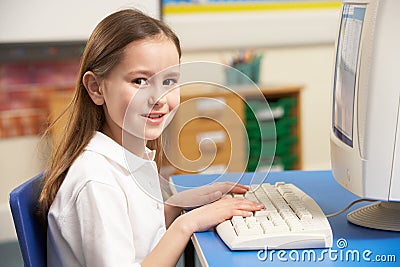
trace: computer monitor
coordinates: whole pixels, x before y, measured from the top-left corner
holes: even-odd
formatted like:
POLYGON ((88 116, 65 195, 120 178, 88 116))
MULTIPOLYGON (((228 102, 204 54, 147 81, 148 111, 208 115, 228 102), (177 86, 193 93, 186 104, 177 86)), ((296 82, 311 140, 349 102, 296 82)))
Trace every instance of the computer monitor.
POLYGON ((336 46, 336 52, 333 85, 332 120, 332 125, 330 137, 331 151, 331 161, 334 178, 346 189, 361 197, 381 201, 350 213, 347 218, 350 222, 367 227, 395 231, 400 231, 400 12, 400 0, 356 0, 350 1, 344 0, 341 12, 341 18, 336 46))

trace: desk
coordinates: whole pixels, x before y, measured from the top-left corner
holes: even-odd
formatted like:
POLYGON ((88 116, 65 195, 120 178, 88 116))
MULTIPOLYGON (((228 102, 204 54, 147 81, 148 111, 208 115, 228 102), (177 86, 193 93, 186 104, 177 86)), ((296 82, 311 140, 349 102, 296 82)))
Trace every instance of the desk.
MULTIPOLYGON (((265 257, 265 253, 260 255, 258 251, 232 251, 228 248, 214 231, 195 233, 192 238, 196 251, 203 266, 292 266, 398 266, 400 261, 400 233, 375 230, 359 227, 347 222, 345 213, 329 219, 333 232, 334 241, 331 250, 324 253, 322 249, 306 250, 292 250, 268 252, 268 258, 263 261, 257 256, 265 257), (294 260, 298 256, 298 261, 294 260)), ((327 215, 342 209, 358 197, 342 188, 333 178, 331 171, 286 171, 282 172, 271 172, 264 182, 272 183, 283 181, 287 183, 293 183, 314 199, 327 215)), ((243 184, 249 184, 254 174, 245 172, 239 180, 240 174, 229 173, 222 175, 187 175, 175 176, 171 178, 177 192, 190 188, 199 186, 218 181, 238 181, 243 184)), ((256 173, 259 180, 267 174, 256 173)), ((358 203, 351 210, 366 204, 358 203)))

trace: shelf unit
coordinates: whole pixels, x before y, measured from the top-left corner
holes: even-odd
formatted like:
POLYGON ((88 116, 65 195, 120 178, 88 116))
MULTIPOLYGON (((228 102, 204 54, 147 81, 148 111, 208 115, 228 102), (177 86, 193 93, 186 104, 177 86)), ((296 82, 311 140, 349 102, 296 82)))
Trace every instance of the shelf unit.
MULTIPOLYGON (((249 130, 246 118, 246 103, 263 98, 269 102, 271 106, 289 99, 291 103, 284 116, 293 120, 285 134, 294 140, 286 150, 295 161, 284 165, 283 169, 301 169, 302 165, 301 146, 301 135, 300 94, 303 87, 296 85, 281 86, 277 85, 260 86, 260 90, 255 90, 245 85, 236 88, 232 91, 215 85, 195 84, 181 87, 181 105, 176 114, 174 119, 168 127, 164 139, 166 157, 163 162, 164 175, 175 174, 202 173, 211 173, 253 171, 248 164, 249 146, 245 135, 249 130)), ((278 143, 282 141, 277 137, 277 147, 286 145, 278 143)), ((250 142, 254 141, 251 133, 249 131, 250 142)), ((261 168, 266 165, 261 162, 261 168)))

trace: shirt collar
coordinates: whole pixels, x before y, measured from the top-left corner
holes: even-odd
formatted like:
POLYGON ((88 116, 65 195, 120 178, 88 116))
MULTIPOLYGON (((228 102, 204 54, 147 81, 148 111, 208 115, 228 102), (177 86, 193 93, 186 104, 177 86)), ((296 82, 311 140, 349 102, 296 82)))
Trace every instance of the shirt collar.
POLYGON ((150 163, 154 165, 155 151, 150 149, 146 147, 145 151, 151 160, 147 160, 136 155, 132 153, 106 135, 100 132, 96 131, 94 135, 89 143, 85 149, 85 150, 94 152, 102 155, 109 159, 114 161, 129 171, 134 171, 138 169, 144 165, 150 163))

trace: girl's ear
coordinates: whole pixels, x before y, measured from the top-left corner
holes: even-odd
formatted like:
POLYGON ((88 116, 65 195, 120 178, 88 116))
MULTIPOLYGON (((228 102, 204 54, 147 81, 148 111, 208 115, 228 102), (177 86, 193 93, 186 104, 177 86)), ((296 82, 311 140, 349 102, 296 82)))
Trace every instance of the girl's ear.
POLYGON ((103 105, 104 103, 104 98, 101 90, 99 78, 93 73, 94 72, 88 71, 84 74, 82 81, 87 91, 93 102, 97 105, 103 105))

